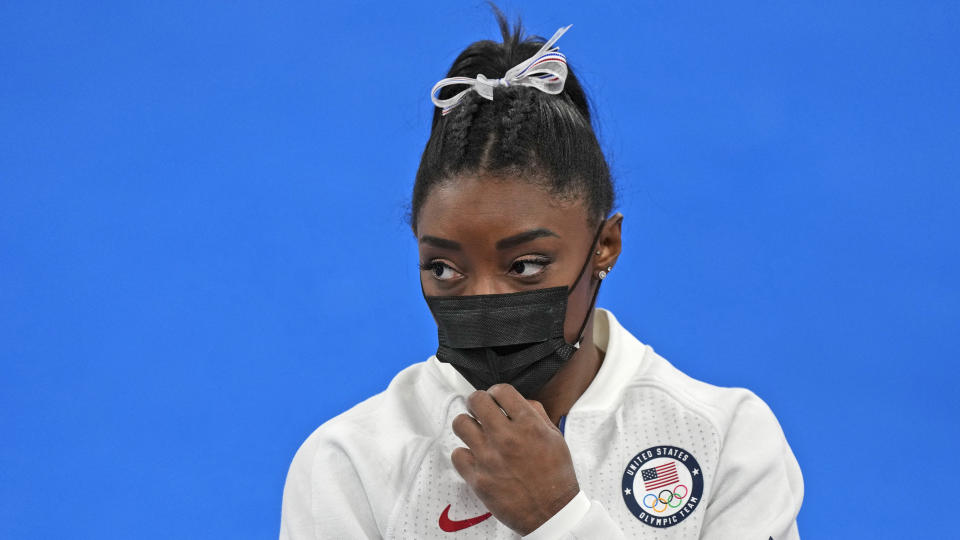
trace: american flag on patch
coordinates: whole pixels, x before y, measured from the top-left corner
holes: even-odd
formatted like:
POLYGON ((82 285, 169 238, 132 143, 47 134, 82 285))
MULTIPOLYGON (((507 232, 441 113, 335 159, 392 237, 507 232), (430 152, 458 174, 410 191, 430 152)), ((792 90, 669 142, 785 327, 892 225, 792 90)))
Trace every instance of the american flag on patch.
POLYGON ((676 468, 676 461, 671 462, 655 467, 641 470, 642 479, 644 480, 644 487, 646 491, 650 491, 679 482, 679 480, 676 468))

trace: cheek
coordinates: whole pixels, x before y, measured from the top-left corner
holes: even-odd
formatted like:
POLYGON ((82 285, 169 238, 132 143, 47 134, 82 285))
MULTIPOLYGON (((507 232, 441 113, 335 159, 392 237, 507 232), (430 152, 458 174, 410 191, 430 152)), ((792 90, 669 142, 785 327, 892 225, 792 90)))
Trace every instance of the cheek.
POLYGON ((584 320, 588 315, 587 310, 591 307, 590 304, 596 284, 594 282, 593 276, 588 275, 584 275, 574 292, 568 298, 564 326, 564 335, 567 342, 572 343, 578 338, 577 334, 584 320))

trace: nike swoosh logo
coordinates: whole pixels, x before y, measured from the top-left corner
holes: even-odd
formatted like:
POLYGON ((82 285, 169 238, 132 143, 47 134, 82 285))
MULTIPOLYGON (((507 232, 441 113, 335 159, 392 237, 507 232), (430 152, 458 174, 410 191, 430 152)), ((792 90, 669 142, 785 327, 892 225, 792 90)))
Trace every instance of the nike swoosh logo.
POLYGON ((472 526, 482 522, 489 518, 492 514, 488 512, 488 513, 472 518, 464 520, 451 520, 448 515, 451 505, 448 505, 443 511, 439 519, 439 528, 445 532, 455 532, 472 526))

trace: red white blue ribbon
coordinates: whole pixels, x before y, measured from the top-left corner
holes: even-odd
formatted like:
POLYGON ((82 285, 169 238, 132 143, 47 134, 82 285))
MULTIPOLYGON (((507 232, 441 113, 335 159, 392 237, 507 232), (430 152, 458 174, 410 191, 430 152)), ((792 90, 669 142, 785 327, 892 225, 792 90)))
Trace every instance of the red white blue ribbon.
POLYGON ((442 108, 442 114, 447 115, 472 89, 487 100, 493 100, 493 87, 530 86, 549 94, 559 94, 563 89, 568 70, 565 56, 552 45, 573 25, 568 25, 557 30, 553 36, 531 57, 508 70, 502 78, 490 79, 479 73, 476 78, 464 77, 445 78, 436 83, 431 91, 431 100, 438 107, 442 108), (444 86, 465 85, 469 87, 447 99, 439 99, 439 92, 444 86))

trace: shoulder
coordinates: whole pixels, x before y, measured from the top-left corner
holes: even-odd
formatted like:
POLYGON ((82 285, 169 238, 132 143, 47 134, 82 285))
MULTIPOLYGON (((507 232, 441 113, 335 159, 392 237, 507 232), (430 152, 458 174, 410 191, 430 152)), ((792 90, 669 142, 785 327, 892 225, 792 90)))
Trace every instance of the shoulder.
POLYGON ((647 421, 672 421, 687 426, 697 425, 697 430, 709 431, 714 442, 709 446, 719 446, 732 425, 746 421, 779 433, 780 428, 772 412, 758 396, 748 389, 721 387, 697 380, 682 372, 654 350, 652 346, 642 342, 630 332, 607 310, 598 309, 594 330, 594 338, 599 347, 606 352, 606 357, 593 382, 581 398, 581 408, 608 413, 617 408, 626 408, 645 417, 647 421))
POLYGON ((319 452, 339 452, 355 460, 363 460, 372 454, 381 457, 398 453, 418 441, 427 441, 436 437, 442 429, 443 412, 455 396, 454 392, 437 373, 434 365, 427 361, 414 364, 399 372, 384 391, 363 401, 319 426, 303 443, 293 460, 307 460, 319 452))
POLYGON ((624 331, 622 348, 638 366, 626 386, 622 404, 634 416, 642 417, 631 426, 634 430, 650 435, 648 442, 677 440, 680 446, 693 451, 700 464, 705 485, 703 493, 706 509, 703 515, 703 538, 753 537, 796 538, 796 517, 802 503, 804 488, 801 470, 777 418, 767 404, 750 389, 735 387, 721 387, 697 380, 682 372, 655 351, 624 331), (765 501, 759 508, 756 501, 765 501))
POLYGON ((428 361, 409 366, 396 375, 384 391, 365 400, 321 425, 301 444, 289 467, 284 489, 283 516, 284 530, 310 530, 320 518, 328 527, 340 520, 338 527, 364 535, 381 527, 405 488, 405 482, 423 459, 428 448, 442 433, 444 415, 457 394, 437 372, 435 364, 428 361), (352 531, 359 524, 373 529, 352 531), (350 508, 341 508, 343 501, 352 501, 350 508))
MULTIPOLYGON (((799 468, 776 416, 767 404, 751 390, 739 387, 720 387, 688 376, 655 351, 653 347, 640 341, 621 326, 610 315, 611 327, 621 362, 635 365, 624 390, 624 405, 650 413, 664 422, 679 424, 678 429, 697 432, 699 440, 717 456, 718 465, 732 465, 740 461, 763 458, 770 461, 784 464, 790 471, 790 481, 799 482, 799 468)), ((794 488, 802 493, 802 484, 794 488)))
POLYGON ((746 388, 717 386, 693 378, 679 370, 651 347, 646 345, 645 365, 638 371, 631 384, 634 388, 653 387, 669 395, 676 405, 702 417, 714 427, 722 441, 731 429, 741 424, 748 424, 763 432, 782 437, 782 431, 776 418, 765 402, 752 391, 746 388))
POLYGON ((752 391, 745 388, 720 387, 697 380, 683 373, 649 347, 644 358, 645 365, 630 384, 636 394, 652 390, 669 402, 681 415, 694 416, 702 420, 686 425, 710 426, 713 450, 707 459, 713 480, 711 485, 705 528, 722 531, 747 530, 751 527, 761 526, 757 533, 765 537, 772 531, 782 531, 781 537, 793 537, 796 528, 795 519, 803 498, 804 488, 800 467, 779 423, 771 408, 752 391), (748 508, 756 500, 766 500, 768 511, 759 513, 748 508))

